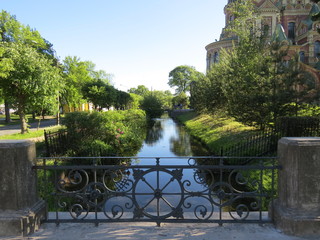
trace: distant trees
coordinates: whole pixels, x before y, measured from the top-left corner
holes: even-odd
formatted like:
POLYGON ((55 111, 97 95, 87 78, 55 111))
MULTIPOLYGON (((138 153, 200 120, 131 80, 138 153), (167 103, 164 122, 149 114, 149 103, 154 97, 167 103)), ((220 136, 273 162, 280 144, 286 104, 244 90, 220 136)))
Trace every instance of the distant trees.
POLYGON ((137 95, 141 97, 140 101, 140 105, 141 109, 145 110, 148 117, 152 118, 159 117, 163 114, 164 110, 171 109, 172 107, 172 103, 173 95, 169 90, 163 91, 155 90, 151 91, 146 87, 143 85, 138 85, 137 88, 132 88, 127 91, 133 94, 137 95))
POLYGON ((141 96, 145 96, 149 94, 150 91, 146 86, 142 85, 138 85, 137 88, 131 88, 127 91, 130 93, 133 93, 141 96))
POLYGON ((81 61, 80 58, 68 56, 61 63, 56 59, 54 50, 51 43, 42 37, 39 32, 18 22, 15 17, 5 11, 1 11, 0 16, 0 96, 1 102, 5 101, 6 111, 6 119, 8 123, 10 119, 9 106, 16 108, 21 120, 21 134, 27 131, 26 113, 43 113, 44 111, 54 113, 59 113, 58 103, 66 105, 70 108, 77 108, 80 104, 90 101, 96 106, 96 109, 109 108, 113 106, 117 109, 127 109, 131 104, 132 100, 131 95, 125 92, 115 89, 110 83, 112 76, 104 71, 95 69, 94 63, 87 61, 81 61))
POLYGON ((141 109, 143 109, 146 113, 146 115, 150 118, 156 118, 161 117, 161 116, 164 112, 164 110, 162 104, 160 100, 157 96, 151 94, 146 96, 145 96, 143 100, 141 102, 141 109))
POLYGON ((169 78, 168 85, 173 88, 175 88, 177 94, 189 92, 191 83, 201 77, 203 74, 197 71, 196 70, 193 66, 182 65, 173 69, 169 74, 169 78))

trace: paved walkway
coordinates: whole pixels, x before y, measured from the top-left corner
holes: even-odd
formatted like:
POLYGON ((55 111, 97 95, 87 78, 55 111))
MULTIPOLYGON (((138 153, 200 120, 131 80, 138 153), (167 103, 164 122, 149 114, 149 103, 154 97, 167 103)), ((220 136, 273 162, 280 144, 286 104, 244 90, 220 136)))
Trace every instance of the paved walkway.
POLYGON ((268 224, 261 226, 257 224, 224 224, 221 228, 216 224, 170 224, 163 223, 160 227, 156 227, 156 223, 113 223, 109 224, 105 223, 101 224, 97 227, 90 223, 77 224, 73 223, 63 224, 57 228, 55 224, 48 223, 42 225, 42 228, 36 233, 30 236, 24 238, 20 237, 0 238, 0 239, 23 240, 21 239, 30 240, 70 240, 74 239, 79 240, 100 240, 104 239, 123 240, 153 240, 157 239, 170 240, 182 240, 186 239, 203 240, 305 240, 310 239, 315 240, 319 240, 320 236, 311 238, 302 238, 284 235, 284 234, 277 230, 270 224, 268 224))
MULTIPOLYGON (((7 135, 11 134, 20 133, 21 129, 20 125, 7 125, 9 126, 0 127, 0 136, 3 135, 7 135)), ((56 119, 48 119, 44 120, 41 120, 40 123, 40 129, 43 129, 47 127, 56 125, 56 119)), ((29 124, 30 126, 30 131, 32 131, 37 130, 38 126, 38 122, 36 122, 29 124)))

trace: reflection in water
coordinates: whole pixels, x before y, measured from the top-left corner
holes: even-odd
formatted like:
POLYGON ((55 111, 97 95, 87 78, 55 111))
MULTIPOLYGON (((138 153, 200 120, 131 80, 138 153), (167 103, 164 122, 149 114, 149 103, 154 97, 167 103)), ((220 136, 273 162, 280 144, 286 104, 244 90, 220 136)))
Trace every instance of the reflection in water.
POLYGON ((145 143, 150 146, 152 146, 163 137, 163 128, 160 119, 154 119, 153 121, 152 119, 147 130, 147 134, 146 136, 145 143))
POLYGON ((139 157, 166 157, 189 156, 207 156, 211 154, 204 148, 202 144, 191 137, 186 131, 183 126, 179 126, 170 118, 166 116, 160 119, 156 119, 154 124, 148 131, 147 137, 143 146, 137 155, 139 157))
POLYGON ((190 135, 186 134, 186 133, 185 129, 180 127, 178 132, 178 136, 174 137, 171 137, 170 142, 170 150, 178 156, 192 156, 192 153, 190 141, 190 135))
POLYGON ((210 155, 208 151, 202 144, 187 133, 186 129, 182 126, 177 126, 178 130, 178 136, 176 137, 172 137, 170 140, 171 145, 171 149, 169 149, 173 152, 178 156, 206 156, 210 155))
POLYGON ((257 211, 262 207, 261 199, 266 195, 262 191, 261 169, 256 169, 252 174, 252 169, 236 169, 220 168, 224 165, 213 167, 215 162, 192 157, 185 158, 180 156, 209 155, 201 145, 192 139, 184 129, 180 127, 170 118, 158 119, 150 130, 149 135, 138 155, 139 161, 126 169, 123 165, 129 165, 129 161, 122 159, 121 166, 104 169, 70 169, 60 176, 60 180, 55 183, 57 198, 55 205, 68 210, 73 218, 78 219, 86 218, 89 212, 99 208, 108 219, 119 219, 123 218, 134 219, 145 218, 163 220, 167 218, 207 220, 207 219, 221 217, 218 213, 223 210, 228 211, 231 217, 238 220, 243 220, 249 215, 249 211, 257 211), (207 164, 211 164, 209 168, 203 168, 207 164), (97 177, 102 182, 97 182, 97 177), (64 198, 69 198, 67 202, 64 198))

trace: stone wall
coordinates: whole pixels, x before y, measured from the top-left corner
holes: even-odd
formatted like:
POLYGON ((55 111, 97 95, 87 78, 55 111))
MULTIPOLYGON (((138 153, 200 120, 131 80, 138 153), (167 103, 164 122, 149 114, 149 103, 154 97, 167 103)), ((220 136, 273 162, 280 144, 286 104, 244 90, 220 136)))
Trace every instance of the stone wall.
POLYGON ((44 201, 39 199, 37 195, 37 181, 36 172, 31 168, 34 164, 36 154, 35 149, 35 145, 33 142, 24 140, 0 140, 0 213, 0 236, 21 235, 26 235, 35 231, 39 227, 41 219, 46 216, 46 206, 44 201))
POLYGON ((276 227, 280 229, 287 234, 299 236, 307 236, 320 235, 320 138, 282 138, 278 144, 278 149, 279 163, 282 168, 279 172, 278 181, 278 198, 274 203, 273 207, 270 212, 273 218, 276 227))

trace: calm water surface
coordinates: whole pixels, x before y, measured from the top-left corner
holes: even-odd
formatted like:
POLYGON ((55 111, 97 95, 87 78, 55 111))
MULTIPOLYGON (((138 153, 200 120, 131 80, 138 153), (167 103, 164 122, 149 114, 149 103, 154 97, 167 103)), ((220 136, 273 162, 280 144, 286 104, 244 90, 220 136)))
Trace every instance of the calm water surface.
MULTIPOLYGON (((160 119, 156 119, 154 125, 149 129, 144 143, 141 149, 137 155, 138 159, 132 162, 131 165, 137 165, 142 167, 135 170, 130 170, 130 174, 128 174, 128 179, 132 184, 132 190, 135 205, 151 216, 161 215, 162 216, 170 215, 174 208, 181 206, 184 213, 188 213, 195 217, 195 212, 206 209, 209 212, 213 212, 213 206, 208 197, 190 196, 186 196, 186 192, 208 192, 208 187, 206 175, 192 168, 181 170, 180 166, 172 166, 172 168, 150 168, 150 165, 156 165, 156 157, 160 158, 160 167, 163 165, 185 165, 194 164, 194 162, 188 162, 189 156, 209 156, 209 152, 189 135, 182 126, 180 126, 169 117, 165 117, 160 119), (149 166, 144 168, 145 164, 149 166)), ((131 205, 127 198, 117 197, 108 200, 109 211, 112 212, 112 207, 120 205, 124 208, 131 205)))
MULTIPOLYGON (((170 118, 169 117, 165 117, 160 119, 155 119, 155 124, 148 131, 146 139, 142 147, 136 157, 168 157, 191 156, 207 156, 211 154, 197 141, 190 136, 186 131, 183 126, 179 125, 170 118)), ((161 160, 161 163, 165 164, 186 164, 186 159, 181 159, 177 158, 179 159, 174 159, 174 163, 172 163, 173 159, 161 160)), ((139 164, 150 164, 150 159, 141 159, 139 164)))

